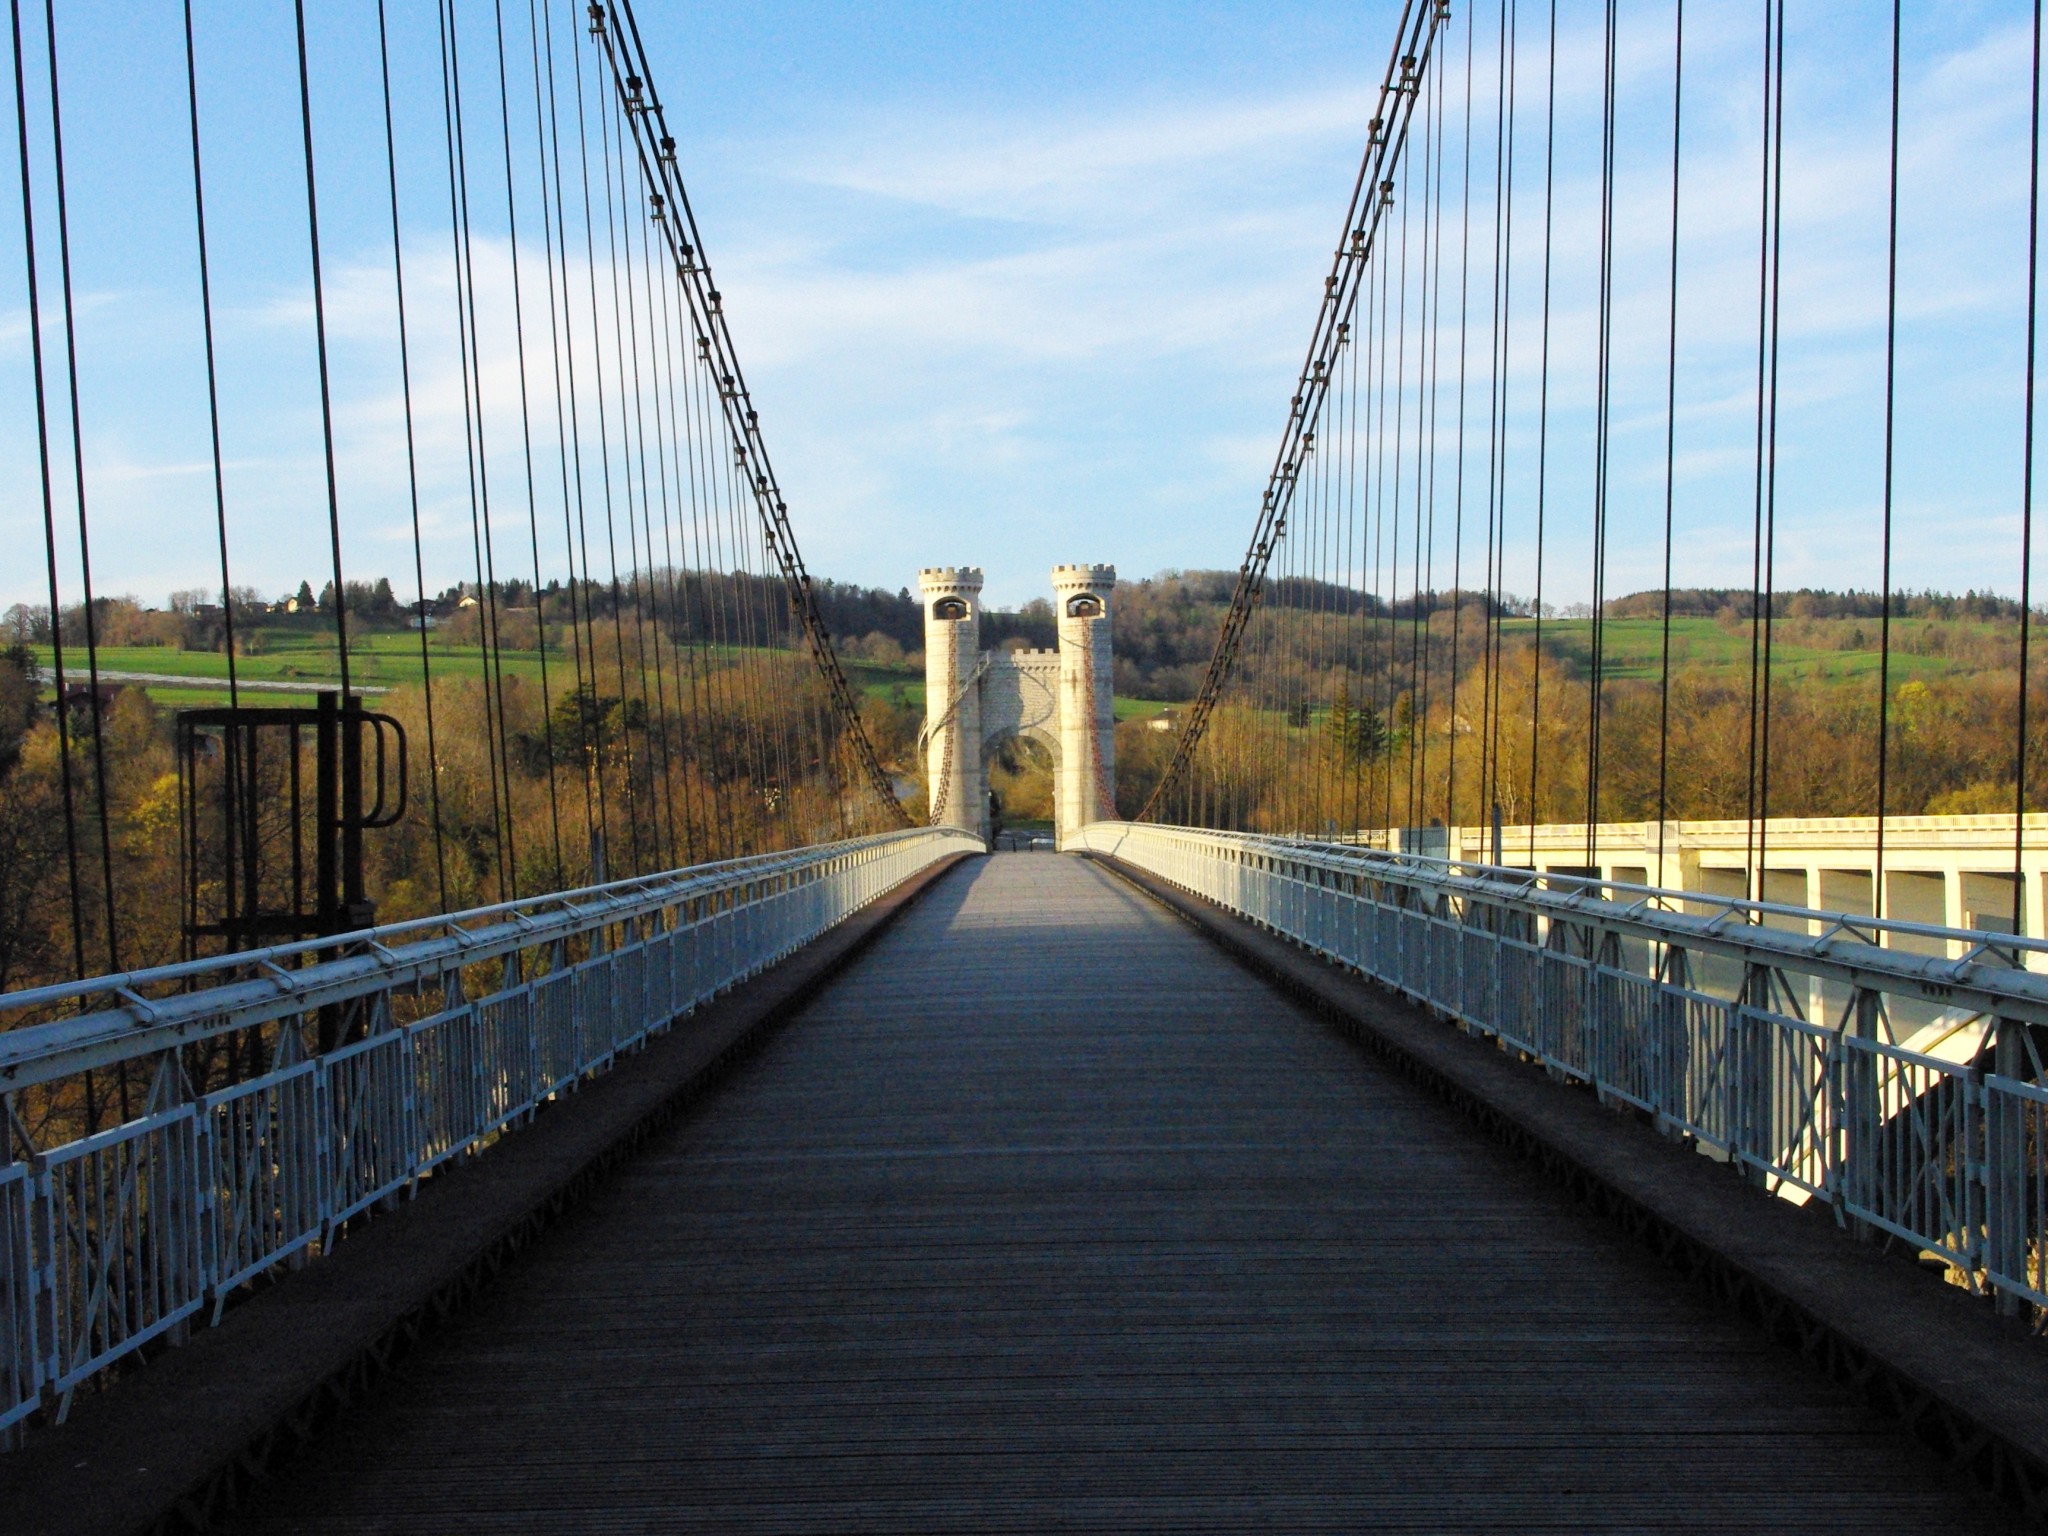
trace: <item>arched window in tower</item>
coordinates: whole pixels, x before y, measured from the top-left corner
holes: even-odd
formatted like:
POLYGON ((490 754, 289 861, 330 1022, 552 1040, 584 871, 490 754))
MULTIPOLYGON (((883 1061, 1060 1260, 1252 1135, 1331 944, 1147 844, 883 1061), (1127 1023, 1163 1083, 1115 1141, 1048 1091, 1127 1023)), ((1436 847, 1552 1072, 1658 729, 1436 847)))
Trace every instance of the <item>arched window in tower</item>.
POLYGON ((1103 603, 1101 598, 1093 594, 1083 593, 1070 598, 1066 605, 1067 616, 1075 618, 1099 618, 1103 612, 1103 603))
POLYGON ((934 619, 946 621, 962 620, 968 617, 968 605, 964 600, 957 597, 946 597, 935 601, 932 611, 934 619))

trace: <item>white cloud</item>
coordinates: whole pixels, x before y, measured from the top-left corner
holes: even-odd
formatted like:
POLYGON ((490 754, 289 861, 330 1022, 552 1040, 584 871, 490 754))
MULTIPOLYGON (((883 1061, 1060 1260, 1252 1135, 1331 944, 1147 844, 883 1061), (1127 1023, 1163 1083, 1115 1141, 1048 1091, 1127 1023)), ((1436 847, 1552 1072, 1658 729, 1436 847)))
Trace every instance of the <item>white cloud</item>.
MULTIPOLYGON (((935 558, 985 564, 998 602, 1034 596, 1053 560, 1108 557, 1129 570, 1236 563, 1252 521, 1375 97, 1364 64, 1348 84, 1332 69, 1285 88, 1177 82, 1175 91, 1026 111, 1010 98, 918 108, 888 97, 794 130, 692 139, 686 163, 742 359, 812 569, 894 587, 935 558)), ((1916 59, 1908 84, 1902 231, 1902 537, 1930 567, 1963 571, 1969 540, 2003 540, 2024 216, 2025 32, 2002 19, 1947 55, 1916 59), (1940 454, 1976 478, 1942 500, 1940 454)), ((1781 399, 1787 526, 1804 551, 1855 538, 1869 505, 1874 358, 1881 361, 1886 100, 1871 90, 1869 19, 1842 7, 1795 17, 1786 172, 1781 399)), ((1749 12, 1689 7, 1677 472, 1690 581, 1745 574, 1755 425, 1758 26, 1749 12)), ((113 280, 81 286, 81 330, 89 353, 88 470, 109 585, 148 589, 203 580, 212 513, 193 299, 113 280)), ((271 587, 323 571, 326 496, 304 277, 267 274, 219 287, 229 511, 242 563, 271 587)), ((1627 496, 1616 569, 1637 571, 1661 526, 1670 43, 1662 7, 1623 11, 1613 344, 1617 505, 1627 496)), ((412 515, 391 274, 372 216, 349 226, 342 208, 329 251, 327 299, 341 496, 350 563, 408 585, 412 515)), ((1552 528, 1562 548, 1585 537, 1596 344, 1598 25, 1568 11, 1561 35, 1550 342, 1552 528)), ((515 319, 523 320, 543 571, 560 569, 561 480, 545 257, 530 226, 519 253, 525 312, 514 315, 511 246, 482 220, 474 245, 482 436, 501 568, 531 569, 515 319)), ((413 440, 431 585, 472 574, 470 439, 447 233, 418 218, 407 244, 413 440)), ((1509 440, 1512 517, 1529 512, 1539 351, 1542 29, 1533 11, 1522 30, 1509 440)), ((27 330, 11 293, 0 295, 0 408, 8 422, 0 538, 40 547, 40 504, 23 395, 27 330)), ((588 512, 603 517, 587 267, 569 268, 588 512)), ((1472 403, 1479 410, 1491 239, 1490 150, 1475 160, 1472 403)), ((10 561, 0 598, 35 597, 36 571, 10 561)), ((1527 543, 1517 530, 1507 584, 1528 589, 1527 543)), ((1491 59, 1480 39, 1474 89, 1491 101, 1491 59)), ((1455 357, 1457 314, 1447 308, 1439 345, 1455 357)), ((1583 582, 1583 570, 1552 562, 1547 582, 1583 582)), ((616 434, 617 379, 606 378, 603 398, 616 434)), ((612 450, 615 507, 626 470, 612 450)))

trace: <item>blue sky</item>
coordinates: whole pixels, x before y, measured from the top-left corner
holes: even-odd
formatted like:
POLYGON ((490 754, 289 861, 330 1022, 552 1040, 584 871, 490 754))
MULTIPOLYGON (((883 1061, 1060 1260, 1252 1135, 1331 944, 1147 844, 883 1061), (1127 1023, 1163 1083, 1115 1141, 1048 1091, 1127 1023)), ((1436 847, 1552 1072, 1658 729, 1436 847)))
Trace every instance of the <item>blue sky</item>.
MULTIPOLYGON (((806 555, 815 572, 894 587, 933 563, 980 563, 997 603, 1037 596, 1053 562, 1110 559, 1127 574, 1237 563, 1256 508, 1370 116, 1395 5, 656 5, 640 15, 719 284, 806 555)), ((151 600, 215 578, 178 11, 60 3, 86 471, 97 589, 151 600)), ((1901 585, 2017 587, 2028 13, 1964 0, 1909 18, 1903 187, 1898 564, 1901 585)), ((1780 584, 1874 585, 1881 440, 1886 29, 1876 6, 1796 5, 1790 41, 1780 444, 1780 584)), ((235 575, 272 592, 327 570, 288 6, 197 7, 235 575)), ((1677 581, 1747 585, 1754 462, 1758 3, 1689 5, 1685 206, 1682 210, 1677 581)), ((347 567, 401 578, 411 561, 376 99, 374 6, 342 0, 315 7, 312 43, 347 567)), ((1623 7, 1612 593, 1654 584, 1661 558, 1670 8, 1623 7)), ((1599 7, 1561 7, 1545 597, 1561 603, 1587 595, 1599 7)), ((403 180, 429 586, 465 576, 470 558, 442 167, 409 154, 403 180)), ((0 200, 0 604, 42 596, 42 553, 17 197, 0 200)), ((1524 118, 1518 193, 1507 585, 1532 584, 1540 123, 1524 118)), ((489 443, 507 454, 518 421, 504 224, 477 197, 489 443)), ((441 129, 431 9, 392 0, 401 142, 429 146, 441 129)), ((41 128, 35 130, 46 328, 56 316, 54 232, 41 128)), ((1543 69, 1542 12, 1521 17, 1520 80, 1543 69)), ((497 522, 509 541, 524 533, 525 503, 501 494, 497 522)), ((470 46, 479 60, 490 12, 464 0, 470 46)), ((63 585, 77 594, 76 551, 65 537, 63 585)), ((1474 80, 1492 96, 1482 45, 1474 80)))

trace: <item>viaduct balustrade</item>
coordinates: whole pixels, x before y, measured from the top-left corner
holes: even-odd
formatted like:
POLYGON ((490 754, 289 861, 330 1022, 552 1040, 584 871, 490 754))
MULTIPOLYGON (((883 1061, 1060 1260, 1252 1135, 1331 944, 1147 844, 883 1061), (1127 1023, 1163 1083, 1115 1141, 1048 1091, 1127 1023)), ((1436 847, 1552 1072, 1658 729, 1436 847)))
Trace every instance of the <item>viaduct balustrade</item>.
POLYGON ((1787 1199, 1824 1201, 1846 1225, 1899 1238, 1943 1259, 1963 1285, 1996 1295, 2002 1310, 2048 1309, 2048 1080, 2042 1058, 2048 1022, 2048 941, 1882 920, 1280 837, 1121 823, 1089 826, 1077 845, 1142 869, 1385 985, 1692 1141, 1787 1199))
POLYGON ((980 841, 953 829, 916 829, 704 866, 373 930, 0 997, 0 1020, 41 1018, 0 1033, 0 1090, 9 1154, 0 1164, 0 1431, 47 1404, 61 1417, 79 1385, 162 1337, 212 1317, 251 1279, 329 1250, 346 1224, 389 1205, 438 1167, 481 1150, 562 1094, 721 993, 770 966, 915 873, 980 841), (141 1113, 107 1129, 76 1135, 89 1073, 103 1101, 125 1071, 141 1113))

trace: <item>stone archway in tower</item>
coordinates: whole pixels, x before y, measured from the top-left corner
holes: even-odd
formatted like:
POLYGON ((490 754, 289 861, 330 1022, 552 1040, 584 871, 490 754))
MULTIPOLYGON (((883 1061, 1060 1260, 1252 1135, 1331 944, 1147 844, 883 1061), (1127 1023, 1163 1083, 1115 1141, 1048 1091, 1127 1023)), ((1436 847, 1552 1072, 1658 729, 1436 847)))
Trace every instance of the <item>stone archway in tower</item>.
POLYGON ((998 823, 1007 830, 1028 830, 1050 834, 1055 829, 1060 745, 1056 732, 1038 727, 1028 727, 1020 731, 1002 731, 986 737, 983 747, 984 781, 991 799, 991 833, 998 823))

